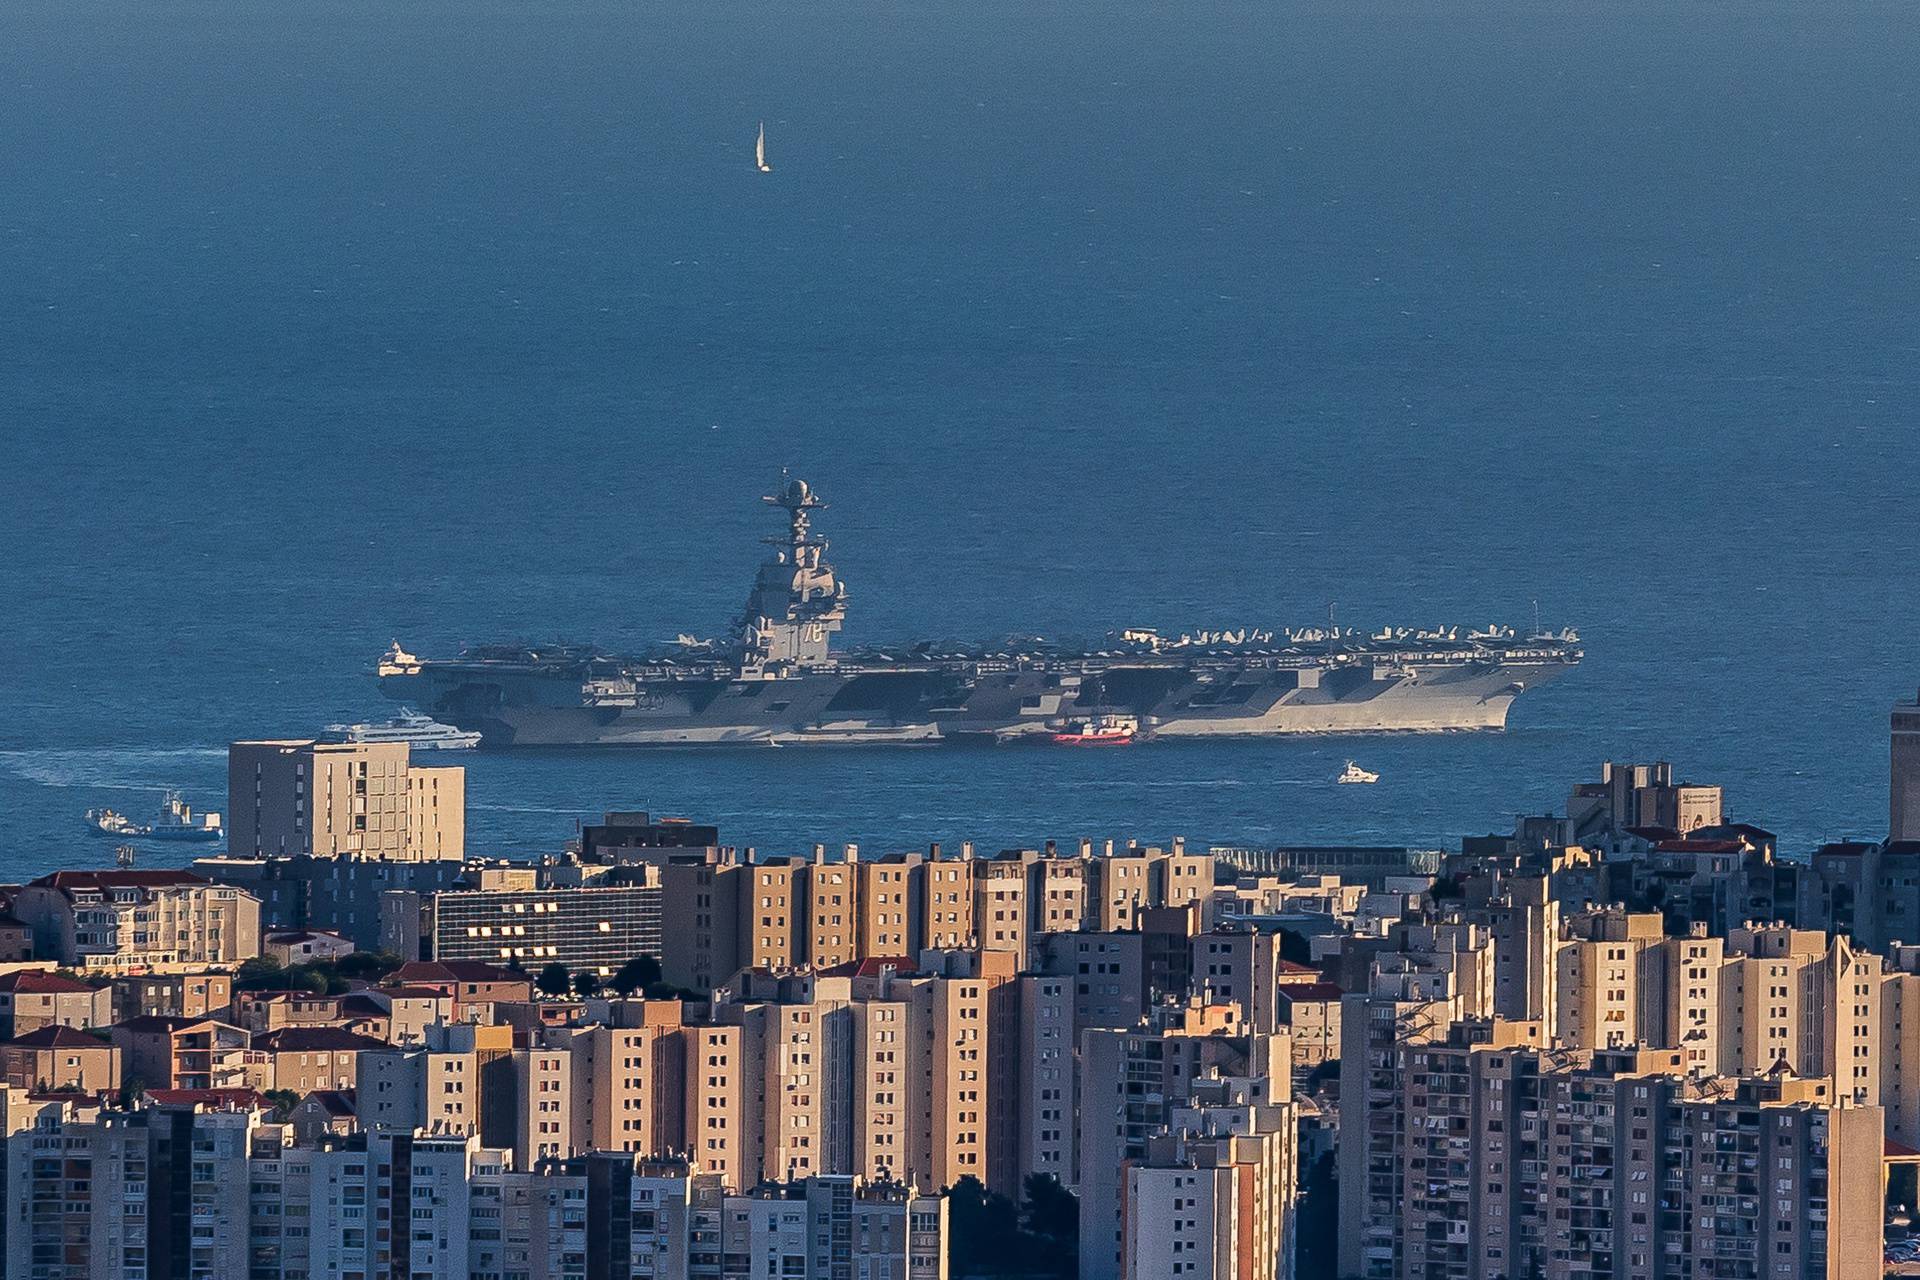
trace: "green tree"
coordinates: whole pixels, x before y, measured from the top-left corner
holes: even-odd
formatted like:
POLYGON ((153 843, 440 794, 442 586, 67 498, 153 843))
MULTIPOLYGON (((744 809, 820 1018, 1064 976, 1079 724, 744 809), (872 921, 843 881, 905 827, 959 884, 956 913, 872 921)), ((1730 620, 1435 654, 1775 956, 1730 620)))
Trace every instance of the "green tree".
POLYGON ((364 952, 356 951, 340 957, 334 962, 334 970, 340 977, 352 980, 375 981, 386 976, 401 966, 402 962, 398 955, 389 951, 364 952))
POLYGON ((602 982, 598 975, 590 970, 584 969, 573 975, 572 984, 574 992, 583 998, 592 997, 600 991, 602 982))
POLYGON ((551 997, 560 998, 567 995, 571 986, 571 976, 567 966, 558 962, 554 962, 545 966, 535 980, 535 985, 538 990, 551 997))
POLYGON ((1027 1252, 1052 1275, 1063 1278, 1078 1275, 1079 1212, 1077 1199, 1052 1174, 1031 1174, 1025 1180, 1023 1186, 1024 1201, 1021 1212, 1021 1225, 1031 1244, 1027 1252))
POLYGON ((1306 934, 1290 929, 1280 929, 1279 935, 1281 958, 1299 964, 1312 965, 1311 946, 1306 934))
POLYGON ((641 955, 626 962, 608 981, 607 985, 621 996, 627 997, 661 983, 662 970, 659 962, 651 956, 641 955))
POLYGON ((292 1110, 300 1101, 301 1095, 292 1090, 275 1089, 266 1091, 264 1096, 274 1104, 273 1115, 275 1120, 283 1122, 287 1120, 292 1110))
MULTIPOLYGON (((319 995, 329 994, 333 979, 324 969, 316 965, 299 965, 283 970, 282 981, 286 989, 304 991, 319 995)), ((341 980, 341 990, 345 989, 345 981, 341 980)))
POLYGON ((949 1270, 956 1277, 1009 1275, 1026 1271, 1026 1248, 1033 1242, 1020 1231, 1018 1211, 1005 1196, 990 1194, 977 1178, 968 1174, 948 1188, 949 1212, 949 1270))
POLYGON ((1338 1188, 1334 1155, 1328 1153, 1321 1156, 1306 1172, 1296 1218, 1297 1274, 1335 1276, 1338 1265, 1338 1188))
POLYGON ((260 955, 244 961, 236 972, 233 985, 236 990, 273 990, 282 988, 286 980, 286 971, 281 961, 272 956, 260 955))

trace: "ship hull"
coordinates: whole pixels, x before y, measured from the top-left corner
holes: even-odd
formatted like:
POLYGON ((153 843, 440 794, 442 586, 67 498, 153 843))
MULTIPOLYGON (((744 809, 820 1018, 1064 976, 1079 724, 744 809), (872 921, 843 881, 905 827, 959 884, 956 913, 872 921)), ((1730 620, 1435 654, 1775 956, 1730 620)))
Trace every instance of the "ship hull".
POLYGON ((1571 670, 1574 660, 1468 661, 1426 667, 1343 665, 1278 669, 1085 666, 1060 662, 1003 670, 988 668, 867 667, 855 671, 811 672, 779 678, 642 681, 614 705, 582 705, 579 681, 557 678, 536 680, 435 664, 381 682, 388 695, 425 708, 438 719, 481 734, 484 747, 591 746, 676 747, 929 745, 959 741, 1052 743, 1064 720, 1111 714, 1137 718, 1140 739, 1495 731, 1504 729, 1513 700, 1571 670))

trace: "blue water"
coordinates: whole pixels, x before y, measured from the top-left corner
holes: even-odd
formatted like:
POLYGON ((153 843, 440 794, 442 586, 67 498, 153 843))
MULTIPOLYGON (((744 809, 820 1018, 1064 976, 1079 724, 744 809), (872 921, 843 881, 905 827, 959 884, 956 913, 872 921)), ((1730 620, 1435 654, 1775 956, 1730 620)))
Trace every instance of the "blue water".
POLYGON ((729 840, 769 848, 1131 836, 1219 841, 1448 839, 1554 806, 1605 757, 1668 756, 1795 847, 1885 827, 1885 710, 1920 680, 1913 492, 1920 441, 1920 15, 1910 3, 1241 2, 1158 8, 1104 0, 655 4, 473 0, 11 0, 0 8, 0 876, 101 859, 78 816, 99 803, 144 812, 166 784, 219 808, 224 741, 385 714, 367 669, 391 638, 432 654, 470 640, 561 635, 616 645, 724 628, 740 605, 768 521, 755 499, 788 464, 821 487, 857 640, 1317 622, 1330 600, 1353 626, 1544 619, 1583 630, 1590 660, 1565 682, 1521 700, 1505 736, 1155 746, 1123 750, 469 756, 472 845, 495 852, 550 850, 599 808, 640 806, 717 821, 729 840), (1348 754, 1386 775, 1374 789, 1331 785, 1348 754), (764 117, 774 174, 753 172, 752 137, 764 117))

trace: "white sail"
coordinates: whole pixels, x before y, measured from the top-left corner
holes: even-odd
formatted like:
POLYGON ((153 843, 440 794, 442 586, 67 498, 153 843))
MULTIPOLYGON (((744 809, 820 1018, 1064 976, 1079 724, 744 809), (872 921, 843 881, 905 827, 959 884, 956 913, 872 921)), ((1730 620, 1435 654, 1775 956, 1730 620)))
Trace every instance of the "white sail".
POLYGON ((756 145, 756 163, 760 172, 771 172, 771 166, 766 162, 765 149, 766 142, 764 120, 760 124, 759 133, 756 145))

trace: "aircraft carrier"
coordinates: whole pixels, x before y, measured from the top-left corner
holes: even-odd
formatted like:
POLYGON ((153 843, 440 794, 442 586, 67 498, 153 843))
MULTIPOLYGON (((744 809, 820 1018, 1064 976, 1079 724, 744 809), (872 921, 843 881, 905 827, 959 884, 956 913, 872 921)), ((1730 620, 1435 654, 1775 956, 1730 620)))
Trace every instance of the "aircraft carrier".
POLYGON ((898 649, 831 647, 845 620, 847 594, 811 524, 823 502, 804 481, 794 480, 764 501, 786 512, 788 528, 761 569, 732 638, 705 642, 685 637, 640 655, 622 656, 574 645, 473 647, 450 659, 422 659, 395 644, 376 669, 384 694, 482 737, 482 746, 709 746, 1111 740, 1122 726, 1128 739, 1500 730, 1516 697, 1566 673, 1583 657, 1575 633, 1517 635, 1512 628, 1383 631, 1369 636, 1338 628, 1164 636, 1149 630, 1124 631, 1099 648, 1065 648, 1038 642, 963 648, 929 643, 898 649))

